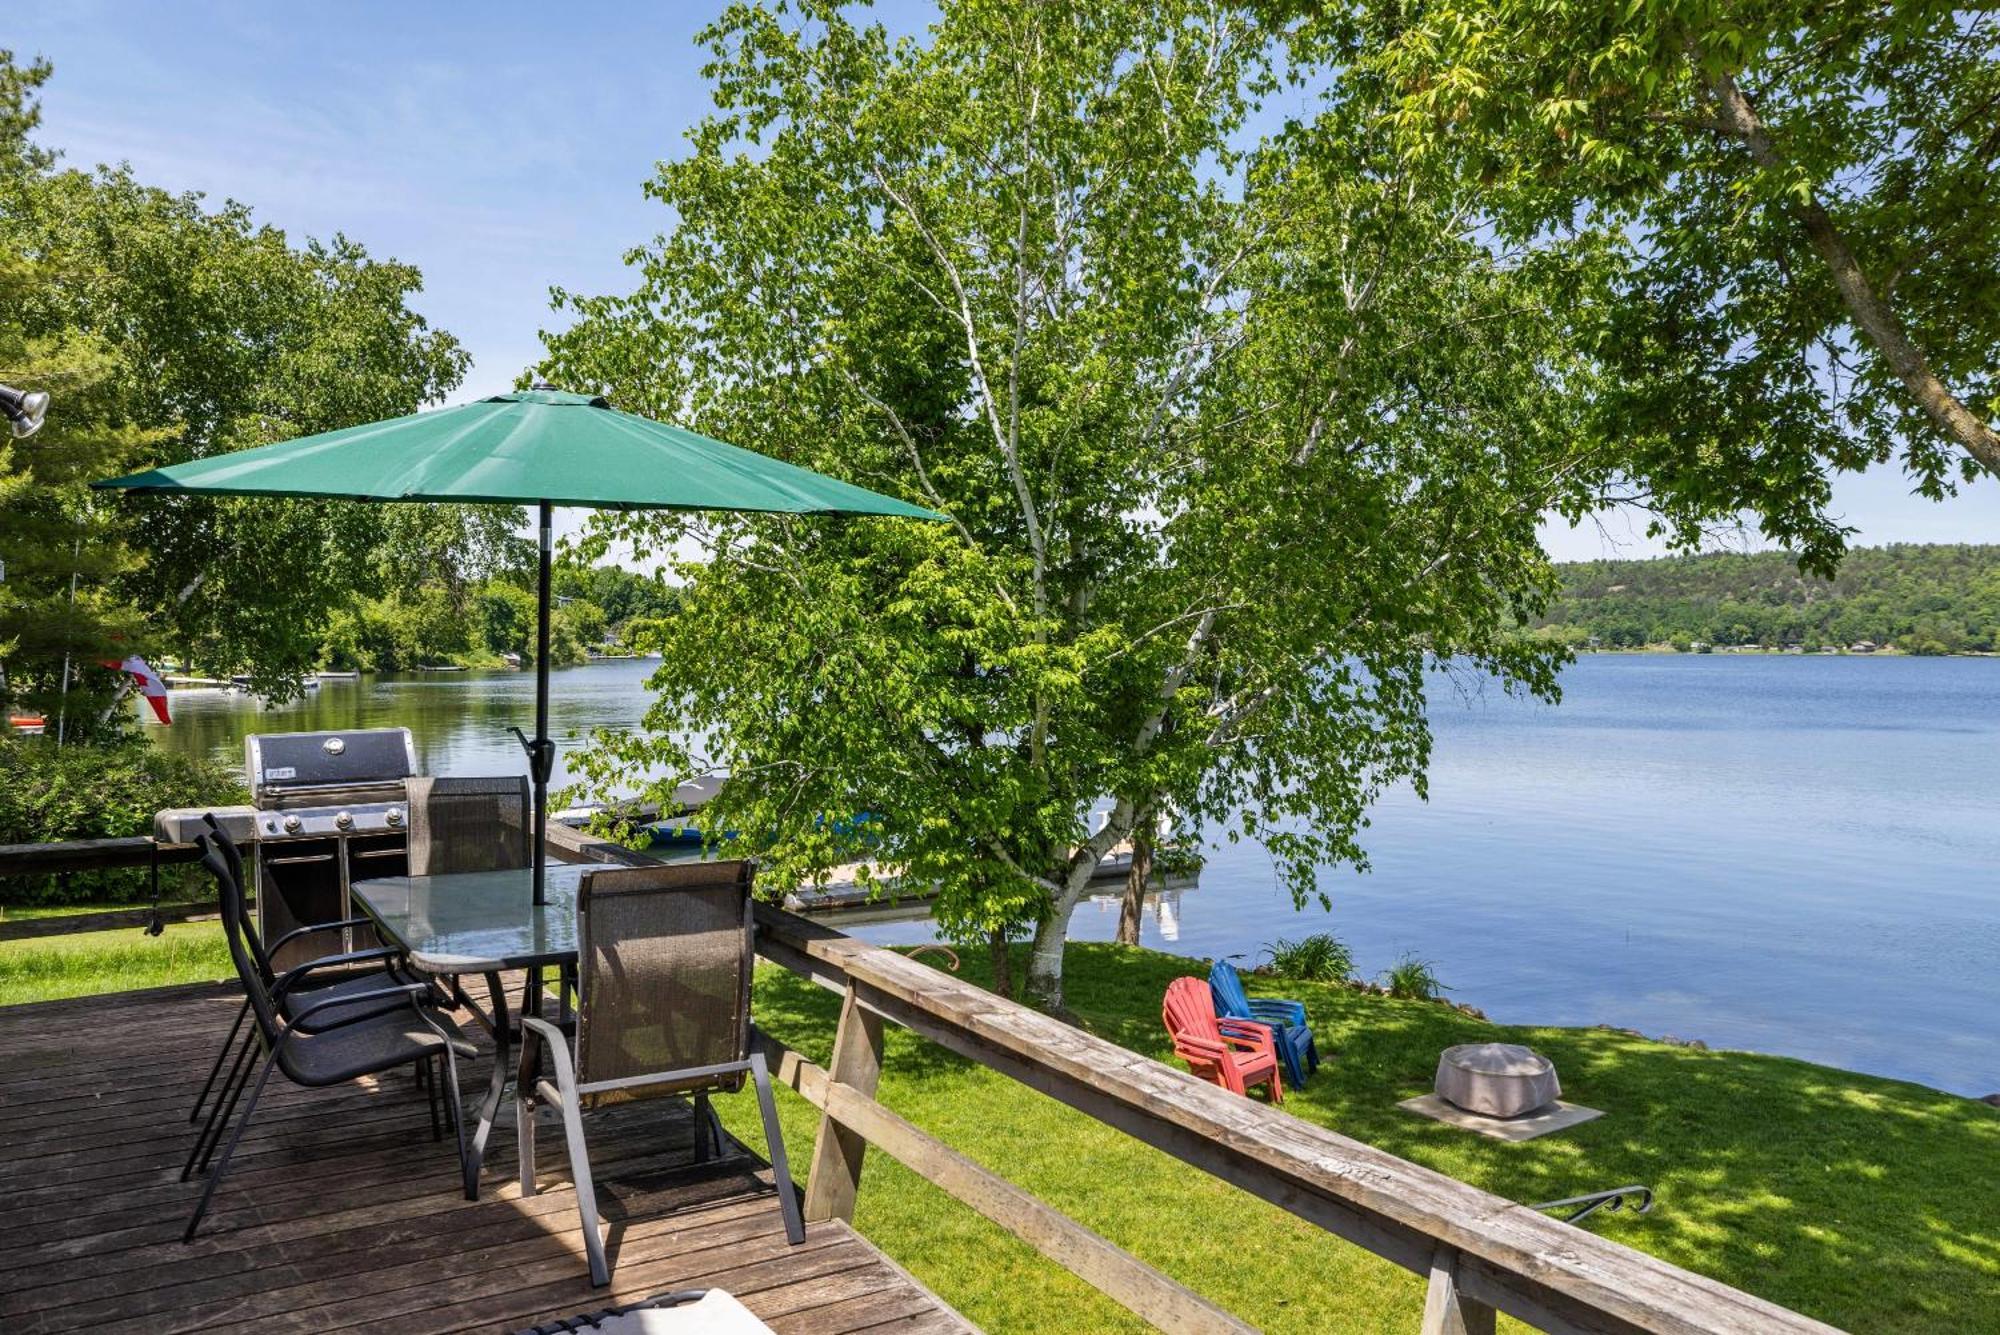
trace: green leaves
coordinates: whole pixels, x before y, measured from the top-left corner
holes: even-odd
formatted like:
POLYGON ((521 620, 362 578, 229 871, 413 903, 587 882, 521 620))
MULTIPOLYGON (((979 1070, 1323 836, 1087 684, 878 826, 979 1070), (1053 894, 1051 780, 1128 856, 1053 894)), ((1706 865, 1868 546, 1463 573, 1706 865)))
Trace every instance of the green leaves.
POLYGON ((1610 246, 1617 260, 1583 340, 1606 352, 1606 438, 1636 441, 1628 470, 1651 494, 1667 533, 1691 539, 1708 518, 1748 509, 1774 537, 1823 570, 1838 558, 1844 536, 1824 508, 1826 474, 1898 458, 1919 492, 1942 498, 1958 478, 2000 466, 1992 409, 2000 346, 2000 209, 1994 208, 1994 109, 2000 90, 1994 14, 1929 4, 1720 6, 1701 0, 1607 6, 1565 0, 1510 0, 1502 4, 1356 5, 1328 10, 1319 22, 1352 34, 1362 68, 1387 84, 1399 150, 1410 162, 1441 165, 1484 188, 1479 210, 1513 243, 1542 246, 1587 232, 1610 246))
MULTIPOLYGON (((731 8, 711 31, 717 110, 651 185, 676 225, 634 256, 637 286, 627 297, 563 297, 574 324, 548 340, 551 373, 711 433, 948 511, 955 526, 607 515, 598 535, 693 555, 644 733, 605 739, 587 766, 600 791, 650 773, 657 792, 696 768, 730 773, 703 827, 765 860, 770 885, 828 877, 859 859, 940 891, 938 920, 964 940, 1030 923, 1058 941, 1092 864, 1140 818, 1244 822, 1268 835, 1288 886, 1309 894, 1320 862, 1362 858, 1358 835, 1374 794, 1422 775, 1424 669, 1455 654, 1549 692, 1553 657, 1502 642, 1500 622, 1544 597, 1549 579, 1532 534, 1541 508, 1578 500, 1603 474, 1562 391, 1586 380, 1548 316, 1551 261, 1513 269, 1462 235, 1465 213, 1447 178, 1403 173, 1364 88, 1329 121, 1253 146, 1249 117, 1279 81, 1267 35, 1226 4, 1036 6, 950 3, 924 41, 895 42, 838 6, 731 8)), ((1059 1001, 1059 955, 1038 948, 1032 986, 1059 1001)))

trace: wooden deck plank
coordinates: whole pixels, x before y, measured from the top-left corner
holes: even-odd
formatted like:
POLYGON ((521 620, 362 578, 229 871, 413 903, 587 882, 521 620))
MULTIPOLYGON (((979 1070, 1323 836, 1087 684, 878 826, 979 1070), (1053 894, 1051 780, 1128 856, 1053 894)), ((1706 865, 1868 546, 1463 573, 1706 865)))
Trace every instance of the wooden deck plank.
MULTIPOLYGON (((510 1108, 491 1138, 481 1201, 462 1199, 448 1137, 433 1144, 426 1096, 404 1072, 319 1092, 274 1085, 259 1108, 196 1242, 183 1246, 178 1233, 201 1185, 177 1180, 195 1131, 186 1114, 239 1004, 226 988, 197 985, 0 1009, 0 1195, 11 1207, 0 1219, 0 1328, 13 1335, 83 1331, 151 1335, 188 1331, 508 1331, 689 1285, 727 1288, 782 1331, 816 1335, 897 1328, 968 1332, 966 1322, 839 1221, 811 1225, 802 1247, 786 1241, 767 1166, 752 1157, 697 1166, 686 1105, 646 1102, 592 1117, 587 1126, 615 1276, 610 1290, 592 1290, 585 1270, 575 1200, 559 1138, 545 1139, 536 1197, 520 1197, 510 1108)), ((487 1056, 460 1065, 466 1103, 483 1093, 489 1067, 487 1056)))

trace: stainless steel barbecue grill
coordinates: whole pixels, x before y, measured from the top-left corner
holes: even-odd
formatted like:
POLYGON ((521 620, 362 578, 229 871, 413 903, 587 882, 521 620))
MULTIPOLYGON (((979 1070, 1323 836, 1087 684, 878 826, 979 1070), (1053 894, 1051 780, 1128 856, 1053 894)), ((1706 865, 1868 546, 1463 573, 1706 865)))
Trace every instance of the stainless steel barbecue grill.
MULTIPOLYGON (((214 814, 252 857, 258 931, 268 943, 301 926, 352 918, 349 889, 353 881, 407 872, 407 780, 416 774, 415 748, 408 728, 250 735, 246 740, 246 770, 253 796, 252 806, 215 809, 214 814)), ((279 970, 338 949, 359 949, 375 944, 372 932, 360 927, 337 937, 324 935, 302 940, 274 953, 273 963, 279 970)), ((159 837, 191 843, 208 809, 162 811, 155 821, 159 837)))

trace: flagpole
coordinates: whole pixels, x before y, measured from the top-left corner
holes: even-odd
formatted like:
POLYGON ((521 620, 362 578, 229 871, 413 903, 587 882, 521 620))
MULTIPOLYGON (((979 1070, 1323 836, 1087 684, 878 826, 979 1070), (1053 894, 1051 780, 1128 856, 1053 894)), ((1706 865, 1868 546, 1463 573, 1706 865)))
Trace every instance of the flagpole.
POLYGON ((66 629, 66 646, 59 692, 58 748, 63 747, 66 731, 66 699, 71 671, 71 648, 75 636, 74 613, 75 594, 77 585, 81 538, 80 533, 73 546, 72 573, 69 589, 69 609, 70 621, 66 629))

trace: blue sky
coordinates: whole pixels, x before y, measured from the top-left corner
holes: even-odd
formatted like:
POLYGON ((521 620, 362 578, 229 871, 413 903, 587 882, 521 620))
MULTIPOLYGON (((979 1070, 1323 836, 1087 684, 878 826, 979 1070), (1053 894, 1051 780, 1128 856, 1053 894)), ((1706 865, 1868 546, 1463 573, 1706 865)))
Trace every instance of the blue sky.
MULTIPOLYGON (((720 3, 459 6, 370 3, 309 6, 194 1, 167 6, 87 0, 16 0, 1 43, 54 61, 42 138, 76 166, 127 160, 148 183, 239 199, 297 238, 343 231, 376 253, 418 265, 426 279, 418 309, 465 342, 475 361, 458 400, 504 388, 538 356, 537 332, 551 324, 548 287, 620 292, 631 286, 620 257, 670 224, 670 214, 640 192, 657 161, 680 152, 683 132, 709 107, 695 36, 720 3)), ((2000 485, 1985 484, 1942 506, 1913 497, 1894 469, 1837 482, 1836 506, 1864 541, 2000 541, 2000 485)), ((1549 550, 1562 559, 1651 552, 1636 523, 1613 514, 1600 526, 1544 528, 1549 550)), ((916 26, 922 9, 913 4, 884 7, 896 26, 916 26)))

